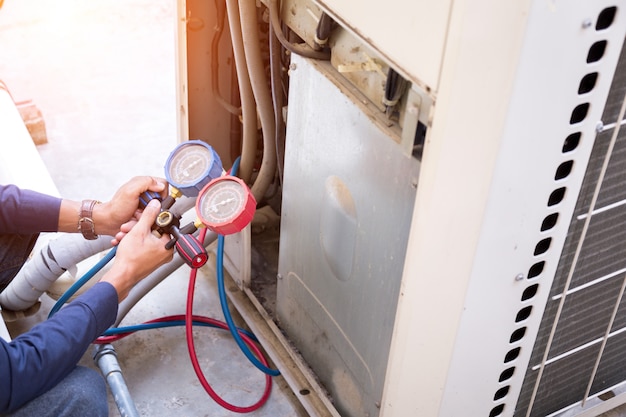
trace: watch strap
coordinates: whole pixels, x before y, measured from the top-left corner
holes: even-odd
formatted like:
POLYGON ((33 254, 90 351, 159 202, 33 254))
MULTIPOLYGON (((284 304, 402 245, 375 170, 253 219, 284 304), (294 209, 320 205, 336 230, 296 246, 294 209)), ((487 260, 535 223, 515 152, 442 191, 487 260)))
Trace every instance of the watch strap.
POLYGON ((94 240, 98 238, 98 236, 95 232, 95 223, 93 219, 93 207, 100 202, 96 200, 82 200, 81 206, 79 214, 78 229, 87 240, 94 240))

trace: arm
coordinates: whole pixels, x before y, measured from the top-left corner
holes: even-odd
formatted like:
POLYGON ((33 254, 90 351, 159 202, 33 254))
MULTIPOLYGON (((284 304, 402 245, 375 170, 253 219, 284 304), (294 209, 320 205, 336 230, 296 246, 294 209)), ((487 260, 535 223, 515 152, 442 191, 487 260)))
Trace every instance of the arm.
MULTIPOLYGON (((156 192, 163 195, 167 190, 167 185, 164 179, 145 176, 141 176, 133 178, 121 187, 118 190, 109 202, 96 205, 93 210, 93 217, 96 235, 104 235, 115 236, 120 229, 121 225, 138 216, 138 206, 140 194, 147 190, 156 192)), ((77 232, 78 216, 80 210, 81 202, 69 200, 63 200, 60 206, 58 221, 58 231, 63 232, 77 232)))
POLYGON ((2 374, 0 381, 0 413, 14 410, 53 387, 72 371, 90 344, 114 322, 117 312, 117 294, 113 287, 106 283, 98 283, 91 288, 48 320, 41 323, 9 342, 0 340, 0 367, 2 374))
MULTIPOLYGON (((78 232, 78 221, 81 202, 66 199, 62 199, 29 190, 24 190, 12 185, 0 185, 0 233, 25 234, 32 234, 42 232, 78 232)), ((163 179, 146 176, 137 176, 120 187, 110 201, 95 206, 93 212, 96 234, 115 236, 119 231, 121 225, 139 217, 138 205, 140 194, 147 190, 156 192, 164 195, 167 191, 167 183, 163 179)))
POLYGON ((112 324, 116 318, 118 302, 123 299, 134 285, 158 267, 172 259, 173 251, 165 249, 165 243, 169 240, 168 236, 157 237, 152 234, 151 227, 160 211, 160 205, 155 201, 148 205, 138 221, 120 243, 112 266, 99 282, 48 320, 39 324, 29 331, 10 342, 0 341, 0 413, 17 408, 55 385, 72 371, 86 350, 90 343, 112 324))
POLYGON ((59 212, 61 204, 61 199, 33 191, 21 189, 13 185, 0 185, 0 233, 27 234, 32 234, 40 232, 56 231, 59 217, 59 212))

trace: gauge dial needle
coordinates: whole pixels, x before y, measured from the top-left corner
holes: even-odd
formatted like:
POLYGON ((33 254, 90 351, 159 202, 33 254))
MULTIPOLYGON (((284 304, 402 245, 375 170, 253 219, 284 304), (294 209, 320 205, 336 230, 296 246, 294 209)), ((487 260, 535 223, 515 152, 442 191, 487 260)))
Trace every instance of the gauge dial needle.
POLYGON ((190 177, 189 170, 199 163, 199 160, 196 159, 195 161, 188 165, 184 171, 183 170, 183 175, 186 177, 190 177))
POLYGON ((211 212, 216 212, 218 211, 218 207, 225 205, 235 200, 236 199, 231 197, 221 202, 214 204, 209 208, 211 212))

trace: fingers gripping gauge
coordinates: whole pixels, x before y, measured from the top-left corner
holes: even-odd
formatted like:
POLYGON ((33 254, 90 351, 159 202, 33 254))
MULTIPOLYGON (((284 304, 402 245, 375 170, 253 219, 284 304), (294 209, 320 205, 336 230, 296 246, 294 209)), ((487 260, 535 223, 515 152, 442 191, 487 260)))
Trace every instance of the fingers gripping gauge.
MULTIPOLYGON (((208 259, 208 253, 202 244, 192 233, 196 230, 195 227, 189 232, 180 229, 180 216, 176 215, 163 207, 156 219, 153 227, 155 231, 159 236, 163 233, 168 233, 174 237, 164 246, 168 249, 175 247, 178 253, 185 263, 194 269, 202 267, 208 259)), ((140 202, 139 207, 144 209, 151 199, 156 199, 162 202, 161 196, 157 193, 147 191, 140 196, 140 202)))
POLYGON ((250 190, 243 180, 233 176, 227 175, 215 179, 210 182, 201 190, 196 201, 196 213, 199 219, 206 227, 215 232, 222 235, 237 233, 247 226, 252 220, 256 207, 256 201, 250 190))
POLYGON ((188 197, 196 197, 201 189, 209 182, 213 179, 222 175, 223 171, 222 164, 218 154, 211 146, 200 140, 194 140, 181 143, 170 153, 165 165, 165 175, 170 185, 176 188, 184 195, 188 197))

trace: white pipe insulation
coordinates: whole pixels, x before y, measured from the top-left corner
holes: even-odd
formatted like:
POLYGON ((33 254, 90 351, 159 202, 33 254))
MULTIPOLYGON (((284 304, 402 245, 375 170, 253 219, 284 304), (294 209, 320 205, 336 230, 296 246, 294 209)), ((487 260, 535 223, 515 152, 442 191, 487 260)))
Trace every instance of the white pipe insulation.
POLYGON ((243 146, 240 167, 240 175, 246 182, 250 182, 257 149, 257 134, 258 119, 260 118, 261 126, 263 133, 263 154, 261 166, 257 177, 252 185, 251 190, 256 200, 261 200, 275 176, 276 162, 276 156, 274 148, 275 126, 272 100, 265 73, 258 37, 257 7, 255 2, 240 2, 236 0, 227 0, 226 3, 238 81, 241 94, 243 125, 243 146))
POLYGON ((41 295, 48 290, 65 271, 73 269, 80 262, 111 247, 111 236, 101 236, 95 240, 85 240, 81 234, 75 233, 67 234, 59 233, 57 238, 52 240, 25 264, 13 280, 0 295, 0 304, 5 310, 22 311, 27 309, 36 303, 41 295))
POLYGON ((276 167, 276 155, 274 143, 276 130, 273 105, 260 46, 258 31, 257 9, 256 2, 248 1, 242 1, 239 8, 242 31, 243 45, 246 59, 245 59, 255 100, 263 134, 263 153, 261 166, 257 177, 252 185, 251 190, 256 200, 260 201, 274 179, 276 167))
POLYGON ((241 104, 243 128, 243 139, 242 152, 239 170, 239 176, 247 183, 251 182, 253 168, 256 157, 257 141, 257 117, 256 108, 246 61, 243 44, 241 22, 239 16, 239 0, 226 0, 226 5, 236 70, 241 99, 241 104))

